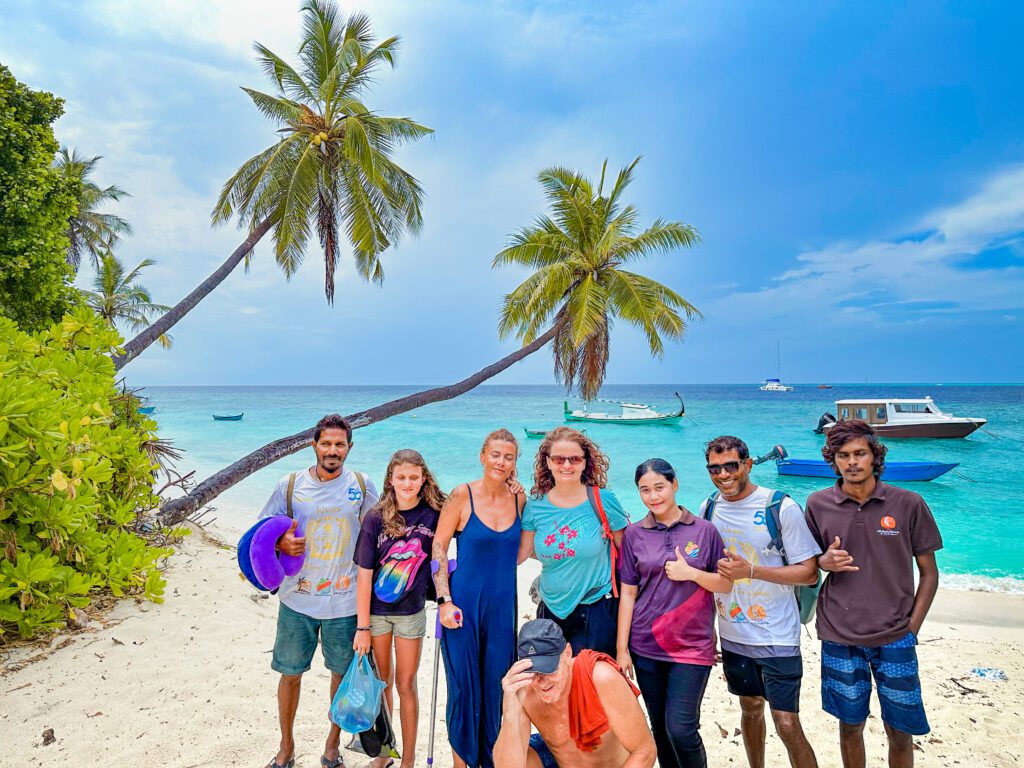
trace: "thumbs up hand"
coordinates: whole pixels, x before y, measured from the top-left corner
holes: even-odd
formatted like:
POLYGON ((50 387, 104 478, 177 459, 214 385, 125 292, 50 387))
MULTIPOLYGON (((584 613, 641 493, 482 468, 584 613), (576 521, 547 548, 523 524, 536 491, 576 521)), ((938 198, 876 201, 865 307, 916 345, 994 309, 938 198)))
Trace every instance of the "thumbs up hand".
POLYGON ((851 572, 858 571, 860 568, 854 565, 854 559, 842 546, 841 541, 839 536, 835 536, 834 540, 829 546, 825 553, 818 558, 818 563, 822 570, 833 572, 851 572))
POLYGON ((666 574, 670 580, 679 581, 693 581, 697 572, 686 560, 678 545, 675 549, 676 556, 676 560, 668 560, 665 564, 665 568, 666 574))
POLYGON ((292 556, 301 556, 305 551, 305 536, 295 536, 297 525, 297 521, 293 519, 289 528, 281 537, 278 542, 278 548, 283 553, 292 556))
POLYGON ((752 572, 751 563, 734 551, 727 549, 723 550, 724 556, 717 563, 717 568, 719 575, 732 581, 734 581, 752 578, 752 572))

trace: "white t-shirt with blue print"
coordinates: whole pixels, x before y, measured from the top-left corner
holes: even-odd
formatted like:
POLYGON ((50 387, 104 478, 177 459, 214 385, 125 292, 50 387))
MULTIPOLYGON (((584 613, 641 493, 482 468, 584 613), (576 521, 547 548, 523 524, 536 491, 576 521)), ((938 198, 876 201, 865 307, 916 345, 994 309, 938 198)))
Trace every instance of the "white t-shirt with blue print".
MULTIPOLYGON (((354 472, 345 468, 337 478, 322 483, 307 469, 297 472, 292 497, 292 512, 305 536, 307 556, 302 570, 294 577, 285 577, 278 594, 282 603, 297 612, 316 619, 332 619, 356 615, 356 569, 353 559, 362 516, 376 504, 378 496, 373 483, 364 475, 366 493, 364 497, 354 472)), ((279 482, 260 514, 260 518, 287 513, 287 491, 289 476, 285 475, 279 482)))

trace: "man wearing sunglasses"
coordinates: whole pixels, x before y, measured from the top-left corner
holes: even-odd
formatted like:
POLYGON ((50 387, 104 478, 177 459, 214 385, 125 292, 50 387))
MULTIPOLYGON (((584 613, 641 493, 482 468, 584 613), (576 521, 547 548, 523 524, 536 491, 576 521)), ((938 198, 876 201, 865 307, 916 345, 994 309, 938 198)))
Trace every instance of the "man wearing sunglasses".
POLYGON ((822 552, 807 526, 800 506, 789 497, 750 482, 752 463, 747 445, 737 437, 721 436, 708 443, 705 450, 707 470, 717 491, 701 505, 701 515, 715 525, 727 547, 718 563, 719 573, 735 582, 731 593, 715 595, 724 670, 730 692, 739 697, 741 708, 741 731, 750 768, 764 768, 766 731, 763 706, 767 700, 776 730, 787 750, 793 768, 815 768, 818 764, 798 718, 802 663, 800 652, 800 616, 794 586, 817 583, 817 556, 822 552), (768 521, 771 505, 777 505, 779 526, 785 557, 771 545, 768 521))

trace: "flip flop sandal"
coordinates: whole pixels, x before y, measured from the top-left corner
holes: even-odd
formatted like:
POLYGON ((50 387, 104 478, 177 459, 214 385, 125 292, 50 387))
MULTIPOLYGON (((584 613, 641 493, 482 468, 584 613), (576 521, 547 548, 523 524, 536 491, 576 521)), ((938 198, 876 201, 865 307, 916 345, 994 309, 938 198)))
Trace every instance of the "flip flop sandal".
POLYGON ((286 764, 282 765, 276 762, 276 755, 265 768, 294 768, 295 762, 295 758, 290 759, 286 764))
POLYGON ((340 755, 333 760, 329 760, 326 756, 322 755, 320 761, 323 768, 344 768, 343 757, 340 755))

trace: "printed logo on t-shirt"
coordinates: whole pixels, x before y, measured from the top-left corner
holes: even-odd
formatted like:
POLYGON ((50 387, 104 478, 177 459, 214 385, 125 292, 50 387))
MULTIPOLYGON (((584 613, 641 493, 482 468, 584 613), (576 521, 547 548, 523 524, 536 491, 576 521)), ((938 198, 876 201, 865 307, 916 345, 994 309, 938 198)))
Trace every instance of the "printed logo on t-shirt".
POLYGON ((361 502, 362 498, 362 494, 359 488, 351 485, 348 489, 348 500, 355 502, 361 502))
POLYGON ((896 528, 898 523, 892 515, 887 515, 882 517, 879 523, 881 527, 877 531, 880 535, 887 536, 894 536, 899 535, 899 531, 896 528))
POLYGON ((420 540, 414 537, 413 539, 396 541, 380 561, 381 567, 374 582, 374 595, 383 602, 393 603, 403 596, 414 581, 419 568, 426 559, 420 540))
POLYGON ((691 558, 695 558, 699 556, 700 552, 700 548, 694 541, 690 540, 685 546, 684 551, 687 557, 691 558))

